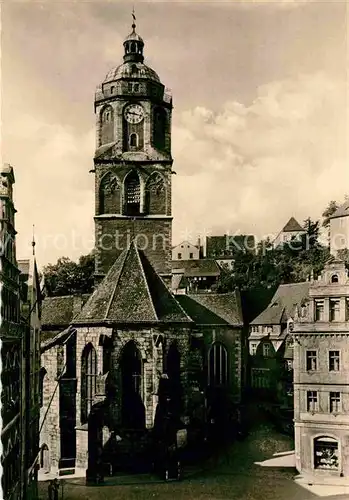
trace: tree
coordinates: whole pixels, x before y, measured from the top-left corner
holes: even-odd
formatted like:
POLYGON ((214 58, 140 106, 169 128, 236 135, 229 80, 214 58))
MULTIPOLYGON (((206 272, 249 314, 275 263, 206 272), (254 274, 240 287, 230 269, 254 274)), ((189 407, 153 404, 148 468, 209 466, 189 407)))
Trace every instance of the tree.
POLYGON ((305 249, 314 248, 318 243, 319 234, 320 230, 320 221, 313 221, 309 216, 308 218, 304 220, 304 226, 303 226, 306 231, 306 245, 305 249))
POLYGON ((323 224, 322 222, 323 227, 328 227, 330 223, 330 219, 331 217, 336 211, 339 207, 338 203, 332 199, 322 214, 323 220, 323 224))
POLYGON ((43 272, 45 280, 45 284, 46 294, 49 296, 60 296, 74 294, 91 293, 93 288, 94 260, 94 255, 93 253, 80 257, 78 262, 73 261, 67 257, 60 257, 55 265, 50 264, 44 267, 43 272))

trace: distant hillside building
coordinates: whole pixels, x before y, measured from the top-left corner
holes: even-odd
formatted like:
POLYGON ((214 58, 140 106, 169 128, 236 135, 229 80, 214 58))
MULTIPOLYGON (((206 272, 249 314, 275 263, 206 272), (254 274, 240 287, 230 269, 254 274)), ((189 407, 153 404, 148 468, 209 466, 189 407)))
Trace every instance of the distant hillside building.
POLYGON ((294 403, 296 468, 308 483, 331 484, 349 484, 349 351, 348 347, 349 331, 349 278, 344 262, 333 259, 327 263, 318 280, 310 283, 309 300, 298 309, 294 324, 294 403))
POLYGON ((221 271, 220 267, 214 259, 198 259, 200 260, 172 261, 172 289, 174 293, 185 288, 186 292, 190 292, 194 293, 213 290, 217 284, 221 271))
POLYGON ((342 206, 338 208, 336 212, 331 216, 330 221, 330 251, 332 255, 337 256, 338 251, 342 250, 349 249, 349 200, 347 200, 342 206))
POLYGON ((256 244, 254 235, 234 235, 232 236, 227 234, 222 236, 212 236, 206 237, 206 257, 220 260, 228 257, 232 258, 241 252, 243 253, 250 252, 255 253, 256 249, 256 244))
POLYGON ((292 321, 297 305, 301 306, 308 297, 310 282, 280 285, 274 295, 269 305, 250 323, 249 346, 251 377, 251 387, 254 394, 259 395, 262 399, 279 401, 283 400, 283 404, 292 406, 293 402, 292 383, 293 353, 292 321))
POLYGON ((286 243, 290 243, 292 241, 300 241, 302 236, 306 234, 305 230, 298 222, 293 216, 290 219, 277 236, 273 242, 273 247, 276 248, 286 243))
POLYGON ((201 257, 200 246, 200 242, 198 245, 194 245, 187 241, 184 241, 177 245, 172 248, 172 260, 196 260, 201 257))

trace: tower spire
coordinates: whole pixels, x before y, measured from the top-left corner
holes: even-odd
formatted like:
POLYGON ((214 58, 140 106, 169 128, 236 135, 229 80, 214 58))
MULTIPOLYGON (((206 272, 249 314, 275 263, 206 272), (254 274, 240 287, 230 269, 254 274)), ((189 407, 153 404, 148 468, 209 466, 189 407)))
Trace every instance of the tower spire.
POLYGON ((136 22, 135 9, 133 4, 132 15, 133 21, 132 26, 133 32, 135 32, 136 26, 136 22))
POLYGON ((32 241, 31 246, 32 244, 32 251, 34 257, 35 255, 35 244, 36 246, 34 231, 35 233, 35 226, 33 223, 33 230, 32 241))

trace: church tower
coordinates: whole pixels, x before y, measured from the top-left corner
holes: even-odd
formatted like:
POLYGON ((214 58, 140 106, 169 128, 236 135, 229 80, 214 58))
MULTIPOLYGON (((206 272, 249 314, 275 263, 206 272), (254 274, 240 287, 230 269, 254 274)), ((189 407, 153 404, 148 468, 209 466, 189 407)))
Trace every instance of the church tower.
POLYGON ((171 126, 172 96, 161 82, 156 72, 144 63, 144 42, 136 32, 136 25, 133 21, 132 30, 123 43, 124 49, 123 63, 109 71, 101 85, 97 88, 95 96, 96 130, 96 151, 94 161, 95 185, 95 229, 96 251, 95 272, 96 282, 100 282, 122 251, 134 240, 139 249, 143 250, 157 273, 168 283, 171 273, 171 229, 172 225, 171 204, 171 175, 172 167, 171 144, 171 126))

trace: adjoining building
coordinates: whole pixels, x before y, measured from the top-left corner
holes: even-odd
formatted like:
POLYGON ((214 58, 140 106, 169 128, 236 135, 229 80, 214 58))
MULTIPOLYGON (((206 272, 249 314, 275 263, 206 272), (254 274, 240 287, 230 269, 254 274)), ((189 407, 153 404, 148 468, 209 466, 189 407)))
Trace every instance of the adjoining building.
POLYGON ((336 211, 330 218, 330 251, 333 256, 337 256, 339 251, 349 249, 349 199, 344 204, 339 207, 336 211))
POLYGON ((2 426, 1 431, 2 453, 1 457, 2 469, 2 492, 4 500, 35 499, 37 492, 37 463, 39 452, 39 384, 40 362, 40 295, 38 285, 38 276, 34 255, 32 261, 16 262, 16 250, 15 209, 13 201, 13 185, 15 181, 13 167, 6 163, 1 169, 0 190, 1 252, 0 261, 1 323, 0 329, 2 366, 1 375, 1 408, 2 426))
POLYGON ((296 467, 308 483, 349 484, 349 458, 348 454, 349 432, 349 352, 348 348, 349 334, 349 277, 344 262, 332 258, 326 265, 318 280, 311 282, 309 290, 309 300, 298 308, 294 324, 294 399, 296 467))
POLYGON ((273 242, 273 247, 275 248, 282 247, 285 243, 289 243, 292 241, 298 243, 302 241, 302 237, 307 234, 305 230, 293 216, 287 223, 279 233, 273 242))
POLYGON ((293 318, 296 306, 302 306, 308 297, 310 282, 301 282, 303 283, 285 284, 279 286, 267 308, 262 311, 250 324, 249 340, 250 368, 250 385, 253 395, 261 400, 277 403, 285 407, 293 407, 293 337, 292 332, 293 318))

